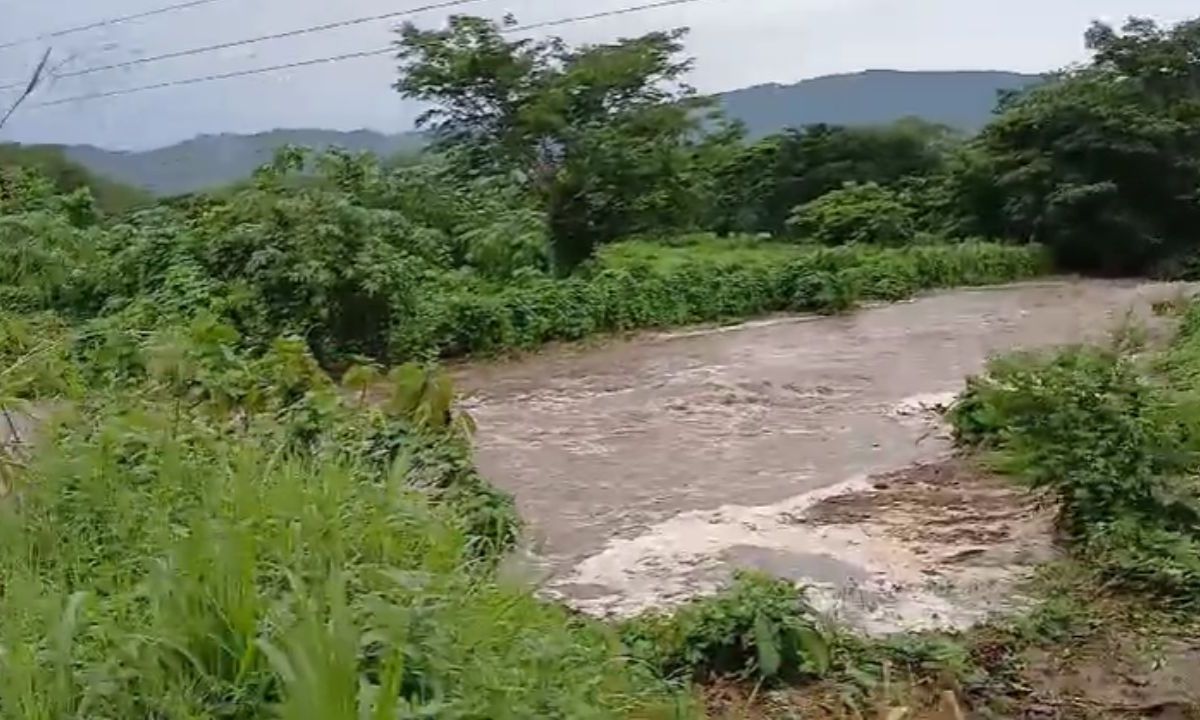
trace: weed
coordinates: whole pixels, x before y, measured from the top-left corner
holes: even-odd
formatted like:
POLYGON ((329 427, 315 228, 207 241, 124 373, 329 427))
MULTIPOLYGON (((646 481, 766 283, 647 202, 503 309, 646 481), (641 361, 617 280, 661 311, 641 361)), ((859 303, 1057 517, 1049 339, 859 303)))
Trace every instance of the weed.
POLYGON ((741 573, 730 588, 715 596, 694 601, 675 610, 669 615, 652 614, 629 621, 622 626, 621 635, 631 654, 670 676, 682 675, 699 678, 731 675, 744 679, 770 680, 820 677, 831 670, 831 639, 820 629, 814 613, 792 583, 752 573, 741 573))

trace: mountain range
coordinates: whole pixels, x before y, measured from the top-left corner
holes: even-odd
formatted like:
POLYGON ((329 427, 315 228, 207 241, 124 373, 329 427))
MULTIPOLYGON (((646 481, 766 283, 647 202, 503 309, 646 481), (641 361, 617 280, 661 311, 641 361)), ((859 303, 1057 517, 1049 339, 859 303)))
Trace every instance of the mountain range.
MULTIPOLYGON (((788 128, 817 123, 848 125, 881 125, 912 116, 972 133, 984 126, 992 114, 999 93, 1028 87, 1041 81, 1040 76, 986 71, 916 72, 874 70, 858 73, 822 77, 788 85, 771 84, 739 89, 716 97, 727 116, 743 121, 752 137, 759 137, 788 128)), ((386 134, 369 130, 346 132, 316 129, 286 129, 250 135, 225 134, 201 136, 172 146, 146 151, 114 151, 87 145, 61 145, 64 155, 102 177, 145 189, 157 195, 175 195, 219 186, 248 177, 253 170, 271 159, 276 149, 291 144, 321 149, 336 146, 357 152, 367 151, 386 157, 419 150, 426 140, 417 132, 386 134)))

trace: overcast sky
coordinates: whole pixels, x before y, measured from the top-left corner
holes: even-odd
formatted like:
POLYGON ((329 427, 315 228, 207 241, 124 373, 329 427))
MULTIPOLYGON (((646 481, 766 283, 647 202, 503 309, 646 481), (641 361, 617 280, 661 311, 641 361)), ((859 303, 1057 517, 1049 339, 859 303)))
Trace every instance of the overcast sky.
MULTIPOLYGON (((700 0, 693 4, 560 27, 553 31, 573 42, 598 42, 678 25, 692 28, 688 50, 698 59, 692 83, 703 91, 720 91, 768 82, 792 82, 821 75, 880 68, 913 70, 990 69, 1041 72, 1086 58, 1081 35, 1093 18, 1119 22, 1133 13, 1171 23, 1197 13, 1194 0, 700 0)), ((171 143, 204 133, 261 131, 277 127, 371 128, 391 132, 410 129, 415 110, 388 88, 394 77, 394 60, 384 56, 257 76, 43 108, 31 106, 36 102, 387 46, 394 23, 382 22, 231 50, 143 65, 136 68, 60 80, 45 88, 2 130, 0 141, 91 143, 110 148, 146 148, 171 143)), ((26 78, 48 43, 53 47, 52 61, 65 71, 328 22, 430 4, 432 0, 216 0, 209 4, 108 28, 0 50, 0 86, 26 78)), ((174 4, 179 0, 0 0, 0 44, 91 22, 174 4)), ((498 17, 512 11, 524 24, 640 4, 646 0, 481 0, 463 11, 498 17)), ((445 20, 446 10, 415 15, 418 24, 435 25, 445 20)), ((0 91, 0 109, 15 98, 15 90, 0 91)))

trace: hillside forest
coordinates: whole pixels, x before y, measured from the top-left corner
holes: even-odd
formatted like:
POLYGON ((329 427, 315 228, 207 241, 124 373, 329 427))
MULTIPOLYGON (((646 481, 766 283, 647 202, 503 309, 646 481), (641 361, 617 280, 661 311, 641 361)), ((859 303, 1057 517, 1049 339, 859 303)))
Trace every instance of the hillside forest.
MULTIPOLYGON (((7 441, 0 460, 0 716, 7 718, 704 718, 700 689, 720 676, 754 685, 838 682, 852 703, 868 699, 893 661, 929 670, 941 656, 921 639, 880 646, 821 625, 790 583, 746 575, 726 593, 671 614, 611 624, 582 618, 502 578, 501 559, 522 537, 513 501, 474 470, 470 449, 474 420, 459 409, 441 360, 534 350, 551 342, 796 311, 835 313, 936 288, 999 283, 1051 273, 1193 278, 1200 263, 1200 20, 1163 28, 1145 19, 1087 30, 1093 61, 999 100, 993 121, 972 137, 914 119, 880 127, 805 126, 754 140, 687 87, 686 31, 663 31, 610 44, 574 47, 558 39, 511 39, 503 22, 457 15, 441 30, 406 26, 398 33, 396 93, 432 106, 419 127, 436 142, 412 162, 290 147, 243 184, 157 202, 55 158, 10 148, 0 155, 0 402, 7 441)), ((1086 353, 998 368, 1005 381, 976 380, 954 419, 963 445, 1012 452, 1039 483, 1063 494, 1073 546, 1110 585, 1194 609, 1200 582, 1194 482, 1198 423, 1167 411, 1198 373, 1193 334, 1183 334, 1167 360, 1169 384, 1155 387, 1122 357, 1086 353), (1102 458, 1078 456, 1084 430, 1113 434, 1102 458), (1112 401, 1098 419, 1077 405, 1087 391, 1112 401)))

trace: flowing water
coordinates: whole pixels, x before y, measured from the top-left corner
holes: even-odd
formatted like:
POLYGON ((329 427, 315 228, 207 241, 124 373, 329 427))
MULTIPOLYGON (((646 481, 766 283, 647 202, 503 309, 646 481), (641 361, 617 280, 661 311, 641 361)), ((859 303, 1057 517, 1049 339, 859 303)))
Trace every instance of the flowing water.
POLYGON ((559 348, 518 361, 463 367, 459 378, 478 426, 478 462, 486 477, 514 494, 527 521, 540 582, 551 593, 596 614, 633 612, 710 590, 736 566, 754 566, 813 582, 855 583, 872 574, 888 579, 905 568, 884 561, 889 550, 873 540, 801 529, 794 520, 826 497, 868 488, 871 476, 945 458, 949 441, 921 411, 922 403, 953 396, 994 352, 1104 339, 1131 309, 1148 318, 1150 303, 1175 296, 1181 289, 1172 285, 1098 280, 1060 280, 992 288, 948 291, 838 317, 790 317, 713 330, 642 336, 594 347, 559 348))

